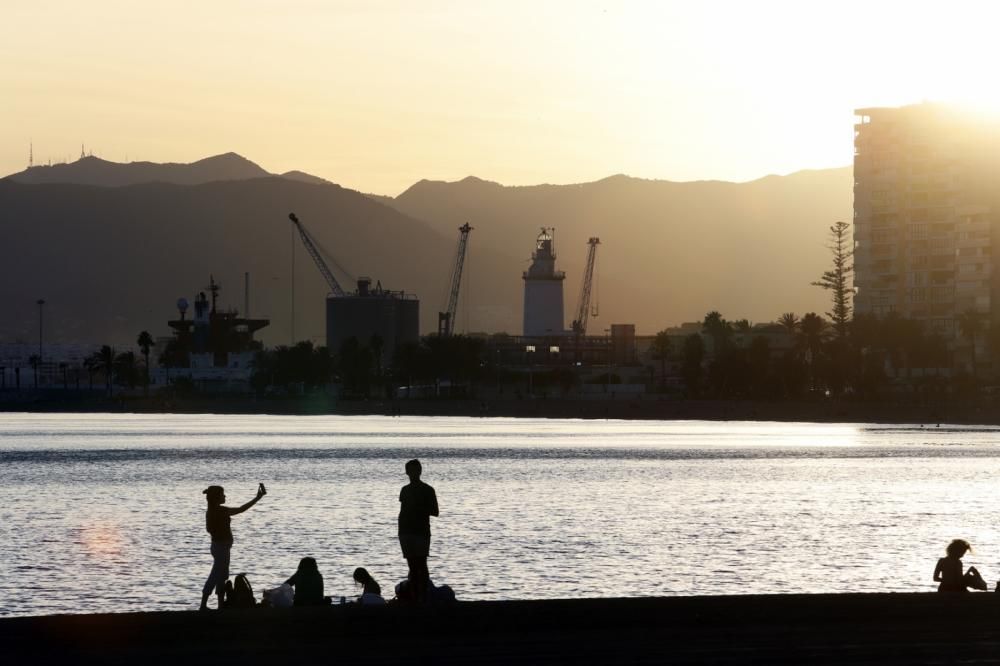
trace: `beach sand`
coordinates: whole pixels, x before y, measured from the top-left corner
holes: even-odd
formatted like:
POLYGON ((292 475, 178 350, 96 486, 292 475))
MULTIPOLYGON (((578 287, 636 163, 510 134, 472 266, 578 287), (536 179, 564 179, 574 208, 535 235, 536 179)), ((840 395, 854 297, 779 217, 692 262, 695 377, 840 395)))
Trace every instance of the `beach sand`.
POLYGON ((402 663, 452 664, 553 663, 722 663, 798 664, 811 663, 896 664, 1000 661, 1000 595, 989 593, 951 595, 927 594, 781 595, 484 602, 469 602, 437 607, 363 607, 352 605, 307 609, 145 613, 8 618, 0 620, 0 641, 4 664, 88 663, 141 665, 166 664, 402 663))

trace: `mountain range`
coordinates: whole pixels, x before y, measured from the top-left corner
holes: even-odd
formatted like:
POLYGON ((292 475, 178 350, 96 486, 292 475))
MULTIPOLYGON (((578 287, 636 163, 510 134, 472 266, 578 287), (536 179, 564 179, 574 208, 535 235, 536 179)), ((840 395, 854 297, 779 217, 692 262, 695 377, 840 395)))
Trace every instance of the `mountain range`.
MULTIPOLYGON (((473 249, 484 248, 518 258, 518 268, 525 267, 540 227, 554 227, 558 266, 566 271, 566 321, 570 321, 578 300, 589 237, 598 236, 596 292, 600 314, 588 330, 598 333, 612 323, 635 323, 639 332, 652 333, 668 325, 701 320, 706 312, 717 308, 726 318, 773 322, 781 313, 828 310, 828 295, 811 285, 830 264, 826 232, 835 221, 852 219, 852 169, 805 170, 788 176, 771 176, 744 183, 714 181, 680 182, 645 180, 619 175, 587 184, 510 187, 472 177, 456 182, 420 181, 388 204, 446 234, 468 220, 475 228, 470 238, 473 249)), ((507 303, 519 303, 521 286, 512 267, 505 280, 507 303)))
POLYGON ((811 284, 827 266, 826 227, 851 215, 852 177, 850 167, 767 177, 746 183, 703 181, 682 183, 613 176, 593 183, 510 187, 472 177, 456 182, 420 181, 396 197, 363 194, 298 171, 273 175, 237 154, 229 153, 189 164, 115 163, 88 157, 70 164, 32 168, 0 180, 0 231, 4 256, 0 264, 0 293, 9 307, 0 324, 0 342, 37 338, 37 298, 45 298, 46 340, 131 343, 140 329, 164 336, 178 296, 192 297, 213 277, 223 285, 221 303, 243 310, 243 274, 250 272, 250 314, 273 319, 261 336, 267 344, 287 343, 291 333, 291 254, 295 246, 296 337, 323 340, 325 327, 323 301, 328 288, 294 235, 286 214, 294 211, 342 270, 337 276, 349 284, 348 275, 369 275, 388 288, 419 294, 423 332, 435 330, 437 311, 442 308, 461 223, 473 223, 457 324, 459 330, 520 332, 522 271, 527 267, 540 226, 555 227, 558 267, 566 271, 565 320, 573 319, 589 236, 600 236, 595 298, 600 314, 590 322, 589 332, 598 334, 611 323, 635 323, 640 334, 701 317, 714 308, 730 319, 773 320, 783 311, 824 311, 828 297, 811 284))
POLYGON ((10 181, 26 184, 41 184, 66 183, 107 187, 118 187, 138 184, 160 182, 184 185, 193 185, 219 181, 244 180, 274 176, 318 184, 330 184, 327 180, 299 171, 290 171, 283 174, 271 174, 255 163, 235 153, 230 152, 189 163, 167 163, 139 162, 117 163, 90 156, 83 156, 75 162, 33 166, 21 172, 7 176, 10 181))

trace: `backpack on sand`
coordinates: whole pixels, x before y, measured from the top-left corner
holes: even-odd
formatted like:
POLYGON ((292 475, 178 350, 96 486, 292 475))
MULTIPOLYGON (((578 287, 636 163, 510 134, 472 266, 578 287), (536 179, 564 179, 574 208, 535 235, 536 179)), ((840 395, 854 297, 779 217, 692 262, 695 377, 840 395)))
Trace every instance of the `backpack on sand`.
POLYGON ((235 578, 230 590, 230 584, 227 581, 227 592, 225 600, 225 607, 230 608, 251 608, 256 606, 253 590, 247 578, 245 573, 240 573, 235 578))

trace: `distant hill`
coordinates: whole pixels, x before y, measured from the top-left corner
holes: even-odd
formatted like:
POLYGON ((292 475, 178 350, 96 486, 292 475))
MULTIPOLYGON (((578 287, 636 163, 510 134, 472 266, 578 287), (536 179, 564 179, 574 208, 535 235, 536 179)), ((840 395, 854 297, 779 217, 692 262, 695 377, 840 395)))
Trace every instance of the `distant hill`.
POLYGON ((488 309, 495 305, 475 290, 490 281, 502 286, 507 304, 519 305, 522 287, 520 272, 527 265, 540 226, 555 226, 558 266, 566 271, 566 322, 577 302, 588 237, 601 237, 598 258, 600 316, 590 322, 589 331, 599 333, 613 323, 636 323, 640 332, 652 333, 668 325, 701 319, 708 310, 716 309, 729 319, 748 318, 753 322, 773 320, 786 311, 823 313, 828 307, 828 295, 811 285, 829 265, 826 231, 835 220, 852 220, 852 169, 847 167, 767 177, 744 183, 713 181, 681 182, 646 180, 617 175, 593 183, 510 187, 473 177, 456 182, 420 181, 394 199, 379 198, 405 214, 425 221, 440 232, 457 237, 456 227, 468 221, 475 227, 470 241, 473 253, 486 248, 519 260, 499 275, 483 275, 471 286, 473 307, 488 309))
MULTIPOLYGON (((60 183, 114 187, 157 182, 184 185, 195 185, 218 181, 246 180, 274 175, 269 173, 253 162, 235 153, 230 152, 200 160, 189 164, 140 162, 119 163, 108 161, 95 157, 83 157, 75 162, 45 166, 34 166, 6 178, 24 184, 43 184, 60 183)), ((280 177, 314 183, 330 183, 326 180, 298 171, 289 171, 280 177)))
MULTIPOLYGON (((45 298, 45 338, 51 342, 111 342, 132 345, 139 331, 147 329, 155 336, 170 334, 165 322, 176 316, 175 303, 180 295, 190 299, 207 284, 211 274, 222 284, 221 303, 243 311, 243 272, 251 272, 250 315, 271 317, 272 323, 261 335, 270 344, 288 343, 290 324, 290 259, 293 244, 296 252, 296 331, 299 337, 325 338, 325 283, 293 232, 286 215, 293 211, 344 269, 379 280, 387 288, 415 293, 421 298, 422 328, 434 330, 449 276, 454 241, 425 224, 354 191, 330 184, 317 185, 284 178, 268 177, 190 185, 153 183, 116 187, 58 184, 25 185, 12 179, 0 180, 0 226, 4 257, 0 264, 0 297, 7 306, 0 323, 0 341, 37 340, 37 298, 45 298)), ((483 273, 502 275, 508 261, 490 253, 479 256, 483 273)), ((483 298, 503 302, 498 289, 485 289, 483 298)))
POLYGON ((332 184, 331 181, 297 170, 293 170, 280 174, 280 177, 293 180, 315 184, 332 184))

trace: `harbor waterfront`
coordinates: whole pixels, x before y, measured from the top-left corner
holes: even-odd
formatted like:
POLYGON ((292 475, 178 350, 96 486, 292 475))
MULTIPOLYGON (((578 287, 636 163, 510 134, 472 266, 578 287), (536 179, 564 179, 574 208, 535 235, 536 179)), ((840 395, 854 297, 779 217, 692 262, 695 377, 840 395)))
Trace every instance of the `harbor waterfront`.
POLYGON ((399 488, 406 482, 402 463, 416 456, 424 462, 424 479, 437 489, 442 515, 432 523, 431 578, 454 587, 459 599, 472 601, 564 598, 933 591, 933 565, 951 538, 967 538, 976 549, 963 562, 977 567, 991 584, 1000 577, 1000 536, 995 527, 995 485, 1000 466, 1000 429, 995 427, 737 422, 346 416, 70 414, 0 414, 0 514, 7 536, 0 545, 0 616, 194 609, 211 562, 202 491, 208 484, 222 484, 234 506, 251 498, 259 480, 267 483, 268 495, 250 512, 234 520, 233 572, 246 571, 256 590, 281 584, 305 554, 317 558, 329 595, 355 595, 350 575, 356 566, 366 566, 387 591, 407 573, 395 538, 399 488))

